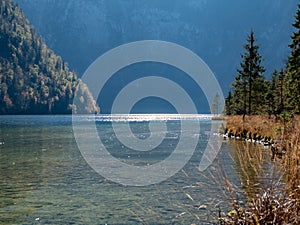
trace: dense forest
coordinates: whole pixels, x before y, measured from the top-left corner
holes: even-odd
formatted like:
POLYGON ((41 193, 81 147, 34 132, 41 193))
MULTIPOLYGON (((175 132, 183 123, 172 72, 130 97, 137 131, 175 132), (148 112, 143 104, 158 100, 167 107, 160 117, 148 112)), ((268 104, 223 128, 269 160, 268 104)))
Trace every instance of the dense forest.
POLYGON ((245 53, 241 55, 242 59, 241 63, 231 89, 225 101, 225 115, 260 115, 264 114, 273 115, 285 115, 300 114, 300 5, 299 3, 294 24, 295 32, 291 35, 292 42, 289 46, 291 50, 290 56, 288 57, 286 67, 279 70, 275 70, 272 75, 270 80, 265 78, 265 69, 262 65, 263 59, 259 52, 259 47, 255 42, 254 32, 252 30, 248 37, 246 45, 244 47, 245 53))
POLYGON ((18 6, 10 0, 1 0, 0 3, 0 114, 66 114, 73 111, 79 113, 99 113, 99 108, 96 103, 86 85, 77 77, 75 73, 70 71, 66 62, 65 62, 51 50, 47 46, 42 39, 37 34, 18 6), (84 104, 80 109, 73 105, 74 94, 77 87, 80 98, 84 104))

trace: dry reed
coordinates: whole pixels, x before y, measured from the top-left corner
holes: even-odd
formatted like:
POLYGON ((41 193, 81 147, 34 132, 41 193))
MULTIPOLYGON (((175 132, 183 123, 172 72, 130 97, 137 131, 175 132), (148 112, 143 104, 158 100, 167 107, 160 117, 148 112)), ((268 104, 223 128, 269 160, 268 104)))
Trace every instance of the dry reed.
MULTIPOLYGON (((254 151, 248 147, 249 143, 239 142, 236 149, 235 160, 238 164, 243 175, 242 182, 248 198, 247 204, 241 205, 234 197, 235 193, 231 189, 232 184, 228 185, 229 194, 232 199, 232 205, 233 209, 227 214, 221 213, 219 220, 221 225, 234 224, 300 224, 300 176, 300 117, 298 116, 288 121, 284 122, 271 118, 260 116, 254 116, 243 118, 240 116, 227 117, 227 130, 236 136, 243 136, 247 135, 253 138, 258 136, 262 139, 268 137, 274 140, 282 139, 286 152, 279 163, 269 163, 263 162, 267 159, 260 147, 257 144, 258 151, 254 151), (253 192, 253 186, 260 177, 267 177, 267 174, 271 174, 265 183, 259 182, 260 187, 256 193, 253 192), (277 167, 271 171, 263 165, 269 165, 277 167), (278 175, 275 171, 281 171, 282 177, 278 175)), ((231 183, 227 180, 225 184, 231 183)))

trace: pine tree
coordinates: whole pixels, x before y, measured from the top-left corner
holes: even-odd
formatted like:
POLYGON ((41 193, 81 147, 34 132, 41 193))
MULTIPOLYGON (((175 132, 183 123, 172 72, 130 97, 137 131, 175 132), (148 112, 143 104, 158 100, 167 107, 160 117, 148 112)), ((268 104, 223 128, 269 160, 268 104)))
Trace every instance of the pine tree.
POLYGON ((271 79, 269 90, 272 89, 272 102, 273 100, 272 107, 272 114, 277 115, 279 115, 284 109, 284 82, 285 70, 282 69, 278 72, 276 69, 273 73, 271 79))
POLYGON ((231 101, 231 108, 232 114, 243 115, 247 114, 246 113, 247 107, 247 94, 246 96, 247 90, 247 86, 245 81, 241 75, 237 75, 233 84, 233 95, 231 101))
POLYGON ((216 115, 219 114, 219 110, 221 102, 220 96, 219 93, 216 93, 212 102, 210 106, 210 109, 211 113, 216 115))
POLYGON ((233 104, 232 97, 232 93, 230 90, 226 98, 225 99, 225 108, 223 113, 227 115, 232 115, 236 113, 234 113, 233 104))
POLYGON ((269 117, 273 114, 275 114, 275 107, 274 109, 275 101, 275 92, 276 86, 274 76, 275 78, 274 74, 277 74, 277 71, 275 70, 272 76, 272 80, 270 81, 266 81, 267 85, 266 86, 268 87, 267 90, 265 98, 266 98, 266 102, 267 108, 266 110, 269 116, 269 117))
POLYGON ((293 34, 291 38, 292 38, 292 44, 288 45, 291 49, 291 54, 288 60, 287 70, 287 74, 285 78, 286 89, 286 105, 287 109, 294 113, 300 113, 300 5, 299 3, 295 19, 293 26, 296 30, 293 34))
POLYGON ((245 53, 241 56, 243 60, 241 64, 240 63, 241 69, 236 70, 238 73, 233 84, 233 88, 232 107, 234 108, 233 113, 242 115, 251 114, 260 114, 265 112, 265 94, 266 84, 264 74, 265 70, 263 66, 261 66, 262 58, 258 52, 259 46, 255 44, 254 32, 252 31, 248 37, 247 43, 244 47, 245 53))

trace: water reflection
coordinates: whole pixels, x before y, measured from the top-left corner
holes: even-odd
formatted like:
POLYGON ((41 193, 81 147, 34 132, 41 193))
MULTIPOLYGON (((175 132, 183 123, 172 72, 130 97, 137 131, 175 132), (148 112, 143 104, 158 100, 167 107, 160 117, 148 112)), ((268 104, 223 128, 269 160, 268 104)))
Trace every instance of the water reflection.
POLYGON ((255 195, 260 194, 265 190, 273 185, 280 180, 280 173, 276 163, 272 162, 269 147, 265 147, 259 144, 250 143, 241 141, 236 141, 232 140, 235 147, 231 154, 235 163, 234 166, 240 179, 241 185, 241 190, 245 191, 246 195, 249 200, 252 200, 255 195))

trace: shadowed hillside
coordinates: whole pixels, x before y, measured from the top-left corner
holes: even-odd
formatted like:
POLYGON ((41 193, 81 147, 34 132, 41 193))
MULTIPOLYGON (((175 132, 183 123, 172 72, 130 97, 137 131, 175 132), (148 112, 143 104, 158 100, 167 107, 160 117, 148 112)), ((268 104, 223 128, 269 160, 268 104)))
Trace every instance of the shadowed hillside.
MULTIPOLYGON (((0 96, 0 114, 62 114, 71 113, 72 109, 77 110, 73 105, 73 99, 76 88, 80 81, 74 73, 70 71, 67 64, 51 50, 47 46, 42 39, 36 34, 34 29, 19 8, 9 0, 2 0, 0 3, 0 96)), ((99 110, 89 91, 85 85, 80 85, 79 90, 79 94, 83 96, 84 101, 87 106, 79 112, 98 112, 99 110)))

